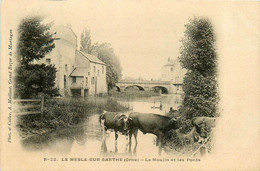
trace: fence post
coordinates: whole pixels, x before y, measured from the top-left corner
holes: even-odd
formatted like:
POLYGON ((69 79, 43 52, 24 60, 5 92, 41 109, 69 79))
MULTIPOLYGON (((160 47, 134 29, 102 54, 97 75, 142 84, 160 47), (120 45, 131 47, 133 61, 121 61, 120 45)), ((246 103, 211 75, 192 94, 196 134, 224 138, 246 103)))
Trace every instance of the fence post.
POLYGON ((44 97, 42 95, 41 100, 41 120, 43 116, 44 104, 44 97))

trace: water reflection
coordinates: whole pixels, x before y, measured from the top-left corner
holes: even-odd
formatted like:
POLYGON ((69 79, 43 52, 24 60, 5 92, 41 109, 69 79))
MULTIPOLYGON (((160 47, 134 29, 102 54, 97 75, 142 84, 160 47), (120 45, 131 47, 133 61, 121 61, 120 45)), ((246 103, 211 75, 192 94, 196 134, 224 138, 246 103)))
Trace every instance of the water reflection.
POLYGON ((132 101, 120 101, 120 103, 128 104, 132 109, 134 112, 149 113, 155 113, 159 114, 164 115, 168 113, 171 107, 176 111, 181 104, 182 100, 182 96, 179 94, 172 94, 170 95, 164 95, 147 98, 144 98, 132 101))
POLYGON ((85 132, 84 127, 78 127, 76 128, 68 129, 64 129, 57 131, 49 133, 46 133, 42 135, 37 135, 27 138, 26 139, 22 141, 22 144, 26 149, 31 150, 43 150, 47 148, 51 150, 51 151, 60 152, 64 153, 69 152, 74 142, 78 144, 80 144, 84 145, 87 139, 86 133, 85 132))
POLYGON ((43 150, 47 148, 51 151, 66 153, 66 152, 70 152, 71 149, 73 144, 75 143, 78 145, 84 146, 87 140, 94 140, 101 141, 102 139, 102 130, 99 123, 99 116, 98 114, 90 116, 86 119, 86 123, 82 125, 68 129, 62 129, 54 132, 46 133, 41 135, 37 135, 27 138, 22 141, 23 146, 27 149, 30 150, 43 150))
MULTIPOLYGON (((68 129, 64 129, 54 132, 36 136, 31 137, 26 139, 21 142, 27 150, 49 150, 53 152, 62 153, 82 153, 91 154, 96 156, 101 154, 106 155, 118 155, 116 156, 124 155, 122 156, 131 154, 131 150, 129 150, 129 141, 128 137, 119 134, 117 144, 115 144, 115 137, 114 132, 107 131, 103 133, 102 128, 99 122, 99 114, 93 114, 87 118, 83 125, 73 128, 68 129)), ((169 112, 170 107, 177 109, 181 102, 181 95, 164 95, 160 96, 135 100, 133 101, 120 101, 120 103, 126 103, 133 109, 131 110, 137 112, 146 113, 154 113, 164 115, 169 112), (162 105, 160 109, 160 104, 162 105)), ((133 155, 144 156, 158 156, 158 148, 156 145, 156 136, 151 134, 144 134, 139 131, 138 134, 138 145, 137 147, 133 141, 133 155)), ((131 111, 130 111, 125 113, 128 115, 131 111)))
MULTIPOLYGON (((125 141, 124 145, 121 141, 120 139, 120 142, 121 143, 120 146, 123 147, 124 147, 124 151, 123 152, 122 147, 119 151, 118 148, 118 144, 116 140, 114 146, 114 150, 113 152, 110 148, 110 152, 107 147, 107 138, 108 136, 106 135, 110 133, 106 133, 105 132, 104 137, 102 141, 101 147, 100 154, 105 155, 122 154, 120 155, 124 154, 127 155, 129 151, 128 150, 129 145, 128 138, 128 134, 127 136, 125 135, 120 135, 124 137, 125 137, 125 141)), ((111 141, 110 138, 108 141, 111 141)))

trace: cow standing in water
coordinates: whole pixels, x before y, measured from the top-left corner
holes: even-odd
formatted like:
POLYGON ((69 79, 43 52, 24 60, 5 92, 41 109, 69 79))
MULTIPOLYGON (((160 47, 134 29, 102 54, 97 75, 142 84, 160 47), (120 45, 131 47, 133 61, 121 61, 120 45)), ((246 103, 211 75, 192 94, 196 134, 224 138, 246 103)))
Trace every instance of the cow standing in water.
POLYGON ((174 118, 169 117, 156 114, 148 113, 143 113, 133 112, 128 116, 130 126, 129 135, 129 151, 131 154, 131 147, 132 143, 131 138, 132 138, 132 134, 134 134, 136 145, 135 143, 134 153, 136 153, 137 141, 137 135, 138 129, 144 133, 144 134, 149 133, 156 135, 158 139, 159 151, 159 155, 161 154, 162 148, 162 136, 167 132, 172 129, 178 129, 179 127, 178 121, 174 118))
POLYGON ((106 137, 105 132, 109 129, 115 131, 115 153, 117 153, 117 146, 118 132, 120 132, 125 135, 128 135, 129 127, 128 121, 129 123, 129 121, 127 116, 121 113, 114 112, 110 112, 104 111, 102 115, 101 113, 100 120, 100 124, 102 125, 103 129, 103 142, 102 146, 104 150, 102 151, 107 152, 106 143, 105 144, 106 137))

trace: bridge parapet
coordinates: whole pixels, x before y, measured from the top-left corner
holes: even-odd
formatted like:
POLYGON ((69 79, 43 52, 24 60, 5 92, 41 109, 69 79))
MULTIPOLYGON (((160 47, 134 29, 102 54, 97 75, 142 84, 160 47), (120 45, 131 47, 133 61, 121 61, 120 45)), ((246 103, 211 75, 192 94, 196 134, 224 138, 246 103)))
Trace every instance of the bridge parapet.
POLYGON ((119 80, 117 84, 149 84, 164 85, 171 85, 171 82, 169 81, 143 81, 135 80, 137 81, 133 80, 134 81, 130 80, 121 80, 120 82, 119 80))
POLYGON ((167 93, 165 94, 172 93, 183 93, 182 86, 183 85, 179 83, 175 84, 170 81, 156 81, 138 80, 122 80, 117 83, 116 82, 116 86, 119 92, 120 91, 124 91, 130 87, 136 87, 140 90, 145 91, 149 91, 154 90, 158 91, 158 89, 162 91, 162 93, 167 93))

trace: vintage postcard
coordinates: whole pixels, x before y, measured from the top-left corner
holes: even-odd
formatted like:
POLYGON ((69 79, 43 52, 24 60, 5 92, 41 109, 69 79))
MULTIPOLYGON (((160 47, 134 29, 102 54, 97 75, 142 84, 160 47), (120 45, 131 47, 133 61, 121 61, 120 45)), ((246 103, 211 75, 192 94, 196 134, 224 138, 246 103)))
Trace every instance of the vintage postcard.
POLYGON ((1 96, 0 171, 75 170, 260 170, 260 165, 260 77, 259 73, 260 63, 260 3, 256 1, 168 1, 128 0, 124 1, 78 0, 1 0, 1 96))

